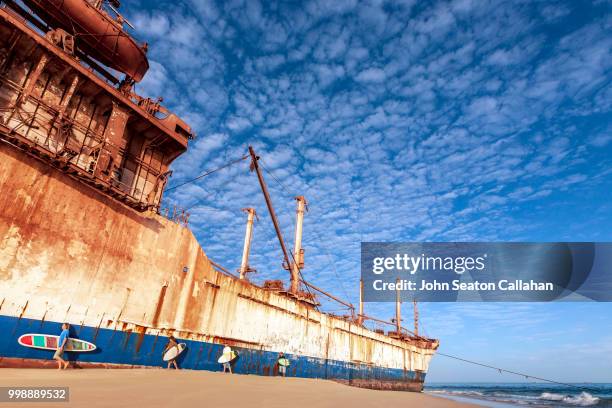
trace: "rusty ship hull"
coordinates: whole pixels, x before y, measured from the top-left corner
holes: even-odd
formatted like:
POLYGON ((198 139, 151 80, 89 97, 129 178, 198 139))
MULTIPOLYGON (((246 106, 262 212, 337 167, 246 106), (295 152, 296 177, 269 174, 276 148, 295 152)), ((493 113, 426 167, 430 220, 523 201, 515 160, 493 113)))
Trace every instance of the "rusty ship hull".
POLYGON ((244 374, 275 375, 278 352, 284 352, 292 362, 288 374, 293 376, 331 379, 369 388, 420 391, 434 350, 424 344, 393 339, 338 318, 321 313, 284 296, 260 288, 217 271, 203 252, 189 229, 163 217, 139 213, 31 157, 3 142, 0 147, 0 330, 0 366, 52 366, 52 352, 22 347, 16 341, 24 333, 59 333, 60 322, 71 322, 73 336, 95 343, 98 348, 94 353, 71 353, 70 359, 83 366, 164 366, 161 356, 169 334, 176 336, 189 347, 178 364, 183 368, 219 371, 218 357, 224 344, 231 344, 240 354, 233 371, 244 374), (54 191, 62 191, 62 200, 54 199, 54 191))
POLYGON ((219 371, 217 360, 225 343, 231 345, 239 353, 233 372, 243 374, 274 375, 279 351, 292 360, 287 375, 335 380, 356 386, 380 389, 420 391, 438 342, 420 338, 395 338, 369 330, 356 322, 325 314, 287 294, 263 288, 224 273, 206 255, 191 231, 181 222, 160 216, 159 209, 170 163, 186 150, 190 133, 188 126, 171 113, 159 118, 157 105, 113 86, 69 54, 71 49, 40 35, 19 15, 0 5, 0 334, 0 367, 52 366, 52 352, 19 346, 17 339, 24 333, 58 334, 61 322, 71 323, 71 336, 95 343, 98 349, 90 353, 67 353, 72 361, 79 366, 126 367, 159 367, 165 365, 161 356, 170 334, 188 345, 179 362, 182 368, 219 371))

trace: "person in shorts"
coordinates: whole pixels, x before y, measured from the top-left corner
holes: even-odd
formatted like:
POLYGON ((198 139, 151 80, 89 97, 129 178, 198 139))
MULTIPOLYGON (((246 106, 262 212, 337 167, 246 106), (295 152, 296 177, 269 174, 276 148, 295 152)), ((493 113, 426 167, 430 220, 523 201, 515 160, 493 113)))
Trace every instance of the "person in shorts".
POLYGON ((62 331, 59 337, 58 342, 58 346, 56 351, 53 357, 58 363, 58 370, 63 369, 65 370, 68 366, 69 362, 64 359, 64 354, 68 339, 69 335, 69 323, 62 323, 62 331))
POLYGON ((284 377, 286 377, 286 371, 288 363, 288 361, 285 357, 283 352, 280 352, 278 356, 277 363, 279 371, 279 374, 283 376, 284 377))
MULTIPOLYGON (((162 355, 171 348, 174 347, 178 347, 178 343, 176 339, 173 335, 169 335, 168 342, 165 347, 162 353, 162 355)), ((167 369, 170 369, 171 366, 174 366, 175 369, 179 369, 178 365, 176 361, 176 358, 173 359, 169 361, 168 362, 167 369)))
POLYGON ((233 359, 233 351, 230 346, 226 345, 225 346, 222 353, 222 355, 226 360, 223 364, 222 362, 223 369, 223 373, 230 372, 228 373, 232 374, 231 360, 233 359))

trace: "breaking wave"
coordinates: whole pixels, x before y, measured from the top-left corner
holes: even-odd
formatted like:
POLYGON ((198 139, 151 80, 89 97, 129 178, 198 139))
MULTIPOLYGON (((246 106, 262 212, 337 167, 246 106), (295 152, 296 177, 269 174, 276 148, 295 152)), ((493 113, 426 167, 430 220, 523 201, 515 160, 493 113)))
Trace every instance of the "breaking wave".
POLYGON ((594 406, 599 403, 600 399, 586 392, 583 392, 577 396, 565 395, 545 392, 540 395, 539 399, 551 401, 555 401, 562 402, 569 405, 584 406, 594 406))
POLYGON ((491 402, 493 406, 502 406, 543 407, 552 407, 556 408, 563 407, 605 407, 612 408, 612 384, 603 384, 585 383, 565 386, 536 383, 447 383, 443 384, 432 384, 426 385, 426 392, 436 395, 453 399, 468 400, 481 405, 489 406, 486 401, 491 402), (576 388, 582 388, 582 391, 576 388))

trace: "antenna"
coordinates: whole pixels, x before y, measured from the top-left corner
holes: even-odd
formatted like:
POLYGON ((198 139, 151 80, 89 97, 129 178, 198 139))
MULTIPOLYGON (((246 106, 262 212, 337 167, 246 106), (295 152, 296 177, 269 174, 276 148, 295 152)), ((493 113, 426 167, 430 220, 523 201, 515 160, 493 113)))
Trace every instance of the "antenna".
POLYGON ((418 326, 419 314, 418 307, 416 299, 413 300, 414 312, 414 334, 417 336, 419 336, 418 326))

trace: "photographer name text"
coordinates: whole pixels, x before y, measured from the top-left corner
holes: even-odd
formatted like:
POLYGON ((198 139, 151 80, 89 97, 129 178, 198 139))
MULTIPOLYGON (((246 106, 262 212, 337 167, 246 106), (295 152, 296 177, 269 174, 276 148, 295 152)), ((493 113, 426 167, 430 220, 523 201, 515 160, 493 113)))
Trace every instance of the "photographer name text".
POLYGON ((450 282, 442 282, 435 280, 400 280, 393 282, 388 282, 381 280, 374 280, 372 283, 374 290, 379 291, 494 291, 498 290, 505 291, 554 291, 554 284, 550 282, 540 282, 532 280, 525 281, 523 280, 510 280, 502 279, 496 282, 482 282, 478 281, 468 282, 462 282, 458 279, 450 282))

